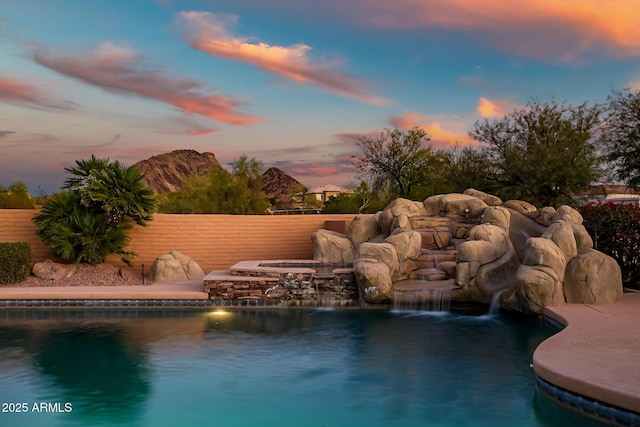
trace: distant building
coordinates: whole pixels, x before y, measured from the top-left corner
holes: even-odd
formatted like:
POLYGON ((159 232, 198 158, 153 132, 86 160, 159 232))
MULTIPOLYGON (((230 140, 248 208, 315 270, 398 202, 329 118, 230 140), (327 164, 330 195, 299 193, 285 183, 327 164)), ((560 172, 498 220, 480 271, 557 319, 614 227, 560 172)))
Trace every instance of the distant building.
POLYGON ((592 185, 581 197, 585 203, 601 201, 602 202, 625 203, 629 204, 630 203, 640 207, 640 195, 637 190, 634 189, 625 185, 610 184, 592 185))
POLYGON ((324 205, 330 198, 339 194, 344 193, 352 193, 352 191, 346 189, 338 186, 329 184, 330 185, 326 185, 317 187, 311 189, 307 192, 307 196, 315 201, 317 201, 324 205))

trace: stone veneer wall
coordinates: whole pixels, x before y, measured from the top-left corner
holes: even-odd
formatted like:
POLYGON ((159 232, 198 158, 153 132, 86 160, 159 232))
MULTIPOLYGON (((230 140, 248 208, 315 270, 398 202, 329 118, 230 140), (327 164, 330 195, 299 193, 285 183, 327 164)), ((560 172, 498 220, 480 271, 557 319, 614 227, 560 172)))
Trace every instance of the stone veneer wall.
MULTIPOLYGON (((132 240, 129 249, 137 253, 133 267, 139 271, 143 262, 147 271, 157 256, 172 250, 176 250, 193 258, 205 272, 220 269, 224 270, 242 260, 268 260, 313 259, 313 250, 310 234, 322 228, 332 228, 339 232, 343 221, 347 230, 354 215, 349 214, 267 215, 180 215, 156 214, 148 227, 135 226, 131 234, 132 240)), ((35 236, 36 226, 30 219, 39 211, 27 210, 0 209, 0 242, 10 242, 23 241, 31 244, 35 263, 52 257, 50 250, 41 244, 40 240, 35 236)), ((117 266, 125 266, 119 259, 113 258, 108 261, 117 266)))

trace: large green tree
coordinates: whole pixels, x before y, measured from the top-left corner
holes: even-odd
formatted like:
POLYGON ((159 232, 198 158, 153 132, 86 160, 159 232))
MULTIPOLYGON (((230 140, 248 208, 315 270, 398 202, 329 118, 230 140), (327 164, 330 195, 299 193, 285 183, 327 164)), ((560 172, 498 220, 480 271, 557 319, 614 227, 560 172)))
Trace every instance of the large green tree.
POLYGON ((544 103, 533 99, 526 107, 511 113, 499 120, 476 122, 474 128, 469 134, 472 138, 488 145, 489 162, 494 168, 491 178, 496 189, 496 194, 506 199, 521 199, 538 206, 555 206, 566 203, 575 204, 574 196, 596 181, 601 175, 601 160, 598 155, 597 144, 594 132, 600 123, 600 109, 596 106, 583 105, 573 106, 553 101, 544 103))
POLYGON ((613 163, 615 177, 636 188, 640 188, 640 90, 635 91, 627 90, 614 91, 609 95, 606 107, 606 113, 601 135, 601 139, 607 149, 607 159, 613 163))
POLYGON ((387 187, 392 197, 401 197, 413 199, 422 199, 445 189, 444 171, 447 159, 442 152, 434 150, 427 144, 431 139, 422 128, 415 127, 409 130, 395 129, 386 129, 376 137, 366 136, 360 138, 358 144, 360 153, 354 157, 357 159, 357 170, 367 178, 372 184, 374 192, 378 192, 387 187))
POLYGON ((269 200, 261 193, 262 181, 262 165, 254 159, 243 156, 231 163, 233 174, 220 167, 214 167, 207 176, 192 176, 185 179, 182 190, 165 194, 160 197, 159 211, 165 213, 223 214, 263 214, 269 206, 269 200))
POLYGON ((51 246, 56 256, 75 262, 100 263, 110 254, 120 255, 124 262, 130 263, 134 253, 125 249, 130 240, 128 232, 132 227, 132 223, 143 225, 150 221, 155 210, 155 199, 153 191, 144 186, 141 175, 137 168, 123 166, 117 161, 111 163, 108 158, 100 160, 93 155, 90 159, 76 161, 76 165, 65 169, 69 176, 65 181, 61 192, 54 195, 46 202, 41 211, 33 220, 37 226, 36 233, 45 244, 51 246))

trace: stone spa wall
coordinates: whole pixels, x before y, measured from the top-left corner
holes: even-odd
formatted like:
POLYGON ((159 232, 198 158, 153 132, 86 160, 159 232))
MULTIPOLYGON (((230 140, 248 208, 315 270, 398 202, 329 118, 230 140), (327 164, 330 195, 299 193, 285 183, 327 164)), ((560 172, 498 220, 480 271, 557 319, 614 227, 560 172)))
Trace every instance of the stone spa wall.
MULTIPOLYGON (((226 269, 242 260, 293 259, 312 259, 314 254, 310 235, 318 229, 330 229, 345 233, 355 215, 345 214, 264 215, 182 215, 156 214, 147 227, 134 226, 131 234, 132 240, 129 249, 138 254, 132 267, 139 271, 143 263, 147 272, 157 256, 176 250, 191 257, 207 272, 218 269, 226 269)), ((40 262, 53 257, 51 251, 35 236, 36 226, 30 219, 39 212, 35 210, 24 210, 0 209, 0 241, 5 242, 23 241, 31 244, 35 262, 40 262)), ((119 267, 127 267, 117 258, 109 258, 109 263, 119 267)))

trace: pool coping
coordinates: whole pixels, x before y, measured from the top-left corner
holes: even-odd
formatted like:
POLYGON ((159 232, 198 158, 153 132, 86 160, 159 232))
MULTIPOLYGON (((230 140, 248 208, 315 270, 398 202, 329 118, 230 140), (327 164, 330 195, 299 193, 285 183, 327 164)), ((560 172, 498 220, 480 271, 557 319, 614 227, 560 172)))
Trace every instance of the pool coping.
POLYGON ((564 327, 561 331, 542 342, 536 349, 533 356, 533 368, 536 376, 553 387, 543 387, 538 381, 538 390, 557 401, 582 413, 593 416, 603 421, 621 425, 640 425, 640 367, 637 362, 637 356, 640 352, 640 341, 637 337, 637 331, 640 326, 640 293, 624 293, 622 301, 612 304, 571 304, 544 307, 544 316, 564 327), (611 416, 616 410, 620 410, 622 415, 611 416))

